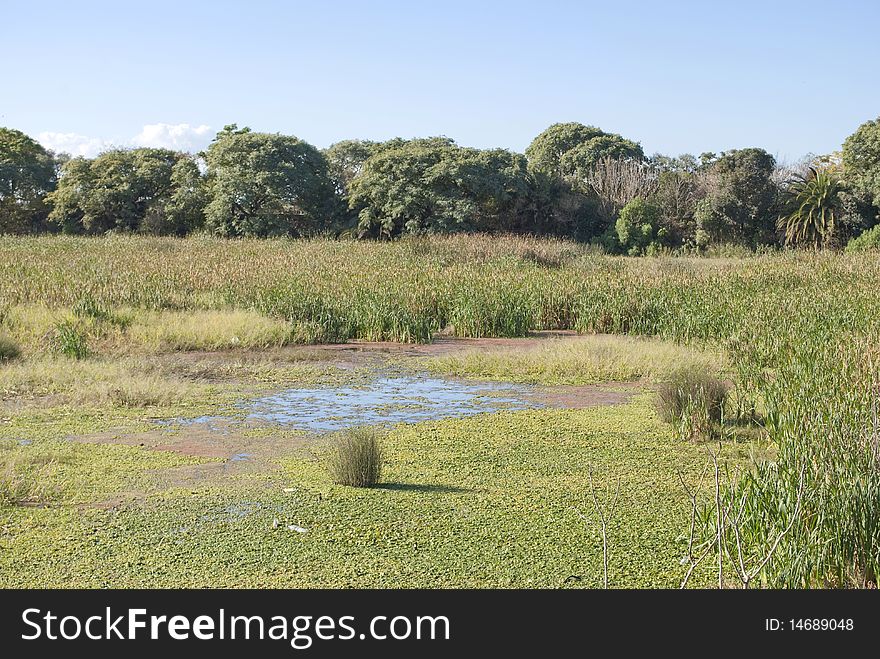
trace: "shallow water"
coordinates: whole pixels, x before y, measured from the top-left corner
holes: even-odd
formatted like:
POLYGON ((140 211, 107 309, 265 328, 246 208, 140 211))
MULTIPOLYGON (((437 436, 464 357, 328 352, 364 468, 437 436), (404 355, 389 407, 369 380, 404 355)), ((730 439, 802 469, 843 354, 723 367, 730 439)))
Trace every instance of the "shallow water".
POLYGON ((528 400, 527 395, 532 390, 525 386, 462 382, 430 377, 381 377, 366 385, 304 389, 291 389, 253 401, 249 406, 249 419, 270 422, 318 432, 334 431, 357 425, 390 425, 400 423, 414 423, 428 420, 463 417, 481 413, 542 407, 538 403, 528 400))

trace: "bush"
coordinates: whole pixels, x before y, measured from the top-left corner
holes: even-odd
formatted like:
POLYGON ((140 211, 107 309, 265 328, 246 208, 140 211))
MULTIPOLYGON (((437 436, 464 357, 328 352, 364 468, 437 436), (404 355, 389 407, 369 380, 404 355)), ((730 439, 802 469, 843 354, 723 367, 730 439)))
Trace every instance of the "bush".
POLYGON ((367 427, 358 427, 349 429, 341 433, 336 440, 330 459, 329 468, 334 483, 355 487, 371 487, 378 483, 381 475, 383 459, 381 447, 381 432, 375 428, 367 427))
POLYGON ((85 335, 70 321, 62 321, 56 325, 51 336, 51 346, 53 351, 59 354, 75 359, 83 359, 89 355, 89 351, 85 335))
POLYGON ((880 224, 866 231, 865 231, 858 236, 850 240, 846 247, 846 252, 856 252, 874 249, 880 249, 880 224))
POLYGON ((637 256, 658 251, 667 235, 666 229, 659 226, 661 214, 661 209, 653 203, 639 198, 632 200, 623 207, 615 224, 616 237, 622 250, 630 256, 637 256))
POLYGON ((0 335, 0 362, 7 361, 18 358, 21 353, 19 346, 11 339, 4 335, 0 335))
POLYGON ((682 369, 672 374, 671 379, 661 385, 658 392, 658 410, 662 418, 669 423, 679 423, 692 420, 701 420, 709 424, 718 423, 723 419, 724 407, 729 391, 729 386, 721 380, 703 371, 695 369, 682 369))

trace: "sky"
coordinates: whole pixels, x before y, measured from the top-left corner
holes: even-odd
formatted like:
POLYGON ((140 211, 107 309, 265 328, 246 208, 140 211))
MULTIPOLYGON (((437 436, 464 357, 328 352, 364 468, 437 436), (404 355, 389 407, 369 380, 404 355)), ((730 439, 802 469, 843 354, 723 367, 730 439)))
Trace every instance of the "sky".
POLYGON ((445 0, 441 2, 337 1, 143 2, 29 2, 0 0, 0 125, 21 130, 56 150, 89 157, 110 146, 157 146, 194 151, 206 147, 218 129, 231 122, 260 131, 292 134, 322 148, 340 140, 445 135, 466 146, 507 148, 522 152, 534 137, 553 122, 578 121, 639 141, 646 153, 681 154, 759 146, 785 161, 833 151, 863 122, 880 116, 880 8, 878 0, 709 2, 606 0, 602 2, 445 0))

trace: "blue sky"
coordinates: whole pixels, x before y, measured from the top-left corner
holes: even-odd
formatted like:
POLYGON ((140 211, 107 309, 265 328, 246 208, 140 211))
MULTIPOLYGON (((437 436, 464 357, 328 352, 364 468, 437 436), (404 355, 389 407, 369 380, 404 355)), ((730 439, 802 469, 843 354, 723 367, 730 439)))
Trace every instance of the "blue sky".
POLYGON ((468 146, 524 149, 535 135, 556 121, 580 121, 639 140, 646 151, 673 154, 758 146, 786 159, 835 150, 859 124, 880 114, 880 1, 638 2, 624 0, 597 2, 457 2, 260 2, 12 2, 1 0, 0 61, 4 62, 0 99, 0 125, 21 129, 54 147, 89 154, 109 144, 202 148, 222 125, 233 122, 259 130, 293 134, 322 148, 341 139, 447 135, 468 146))

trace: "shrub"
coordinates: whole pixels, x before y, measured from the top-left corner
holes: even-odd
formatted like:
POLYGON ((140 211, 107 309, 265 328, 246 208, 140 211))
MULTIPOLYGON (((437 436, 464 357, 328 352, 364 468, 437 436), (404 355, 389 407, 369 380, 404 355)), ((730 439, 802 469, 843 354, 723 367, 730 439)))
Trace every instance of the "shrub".
POLYGON ((866 231, 865 231, 858 236, 850 240, 846 247, 846 252, 856 252, 876 249, 880 249, 880 224, 866 231))
POLYGON ((83 359, 89 355, 89 351, 85 335, 71 321, 62 321, 56 325, 51 335, 51 346, 53 351, 59 354, 75 359, 83 359))
POLYGON ((0 362, 12 360, 20 356, 21 352, 19 346, 11 339, 4 335, 0 335, 0 362))
MULTIPOLYGON (((724 407, 730 388, 726 383, 702 370, 692 369, 682 369, 673 373, 670 380, 661 384, 658 393, 658 411, 666 422, 679 424, 685 421, 703 421, 709 424, 720 422, 723 417, 724 407)), ((698 423, 698 427, 692 429, 699 430, 702 424, 698 423)))
POLYGON ((667 234, 666 229, 659 226, 661 214, 661 209, 653 203, 640 198, 636 198, 627 203, 621 210, 615 225, 616 236, 621 249, 629 255, 634 256, 642 255, 648 252, 656 252, 661 246, 667 234))
POLYGON ((340 434, 336 440, 330 459, 329 467, 333 481, 337 484, 355 487, 370 487, 376 485, 379 481, 381 474, 383 459, 381 447, 381 432, 375 428, 367 427, 357 427, 348 429, 340 434))

